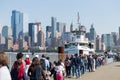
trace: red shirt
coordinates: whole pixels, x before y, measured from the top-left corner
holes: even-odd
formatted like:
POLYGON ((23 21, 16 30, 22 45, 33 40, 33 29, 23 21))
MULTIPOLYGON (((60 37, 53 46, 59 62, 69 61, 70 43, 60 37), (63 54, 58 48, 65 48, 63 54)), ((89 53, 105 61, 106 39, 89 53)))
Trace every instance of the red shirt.
POLYGON ((25 61, 26 65, 30 65, 30 59, 28 57, 25 61))

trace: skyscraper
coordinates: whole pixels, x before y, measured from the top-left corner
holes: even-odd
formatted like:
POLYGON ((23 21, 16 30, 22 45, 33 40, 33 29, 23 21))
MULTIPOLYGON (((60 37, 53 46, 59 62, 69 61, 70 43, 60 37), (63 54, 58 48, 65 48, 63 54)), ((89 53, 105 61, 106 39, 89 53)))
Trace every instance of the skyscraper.
POLYGON ((39 22, 35 22, 37 23, 29 23, 29 34, 31 46, 37 46, 38 40, 38 33, 41 29, 40 30, 41 26, 41 23, 39 22))
POLYGON ((58 22, 57 23, 57 32, 60 32, 62 35, 65 31, 66 33, 66 23, 58 22))
POLYGON ((119 40, 118 35, 116 32, 111 32, 111 34, 113 37, 113 41, 115 46, 116 46, 120 45, 118 43, 118 38, 119 40))
POLYGON ((38 37, 37 35, 38 39, 38 46, 43 47, 45 47, 45 41, 44 34, 42 30, 41 29, 38 33, 38 37))
POLYGON ((37 28, 34 23, 29 23, 29 34, 31 42, 30 40, 31 44, 31 46, 35 46, 35 45, 37 42, 37 28))
POLYGON ((17 43, 18 40, 21 36, 23 39, 23 13, 22 13, 19 11, 13 10, 12 13, 11 20, 12 34, 13 38, 13 42, 14 44, 17 43))
POLYGON ((54 17, 51 17, 51 22, 52 32, 52 36, 50 37, 55 38, 56 37, 57 25, 56 21, 58 20, 54 17))
POLYGON ((90 30, 90 38, 89 36, 90 40, 91 41, 95 42, 96 35, 95 30, 93 26, 93 25, 92 23, 90 30))
POLYGON ((120 39, 120 26, 119 28, 119 41, 120 39))
POLYGON ((51 38, 51 33, 52 29, 51 26, 46 26, 46 39, 51 38))
POLYGON ((50 46, 51 44, 51 37, 52 27, 50 26, 46 26, 46 46, 50 46))
POLYGON ((99 36, 100 35, 97 35, 96 40, 96 51, 102 50, 102 46, 101 39, 99 36))
POLYGON ((3 26, 2 31, 2 36, 6 38, 7 40, 7 38, 12 36, 12 32, 11 28, 7 26, 3 26))
POLYGON ((71 23, 70 27, 70 31, 71 33, 74 29, 74 27, 73 23, 71 23))
POLYGON ((102 34, 102 43, 104 43, 107 49, 110 49, 114 46, 113 37, 111 34, 102 34))

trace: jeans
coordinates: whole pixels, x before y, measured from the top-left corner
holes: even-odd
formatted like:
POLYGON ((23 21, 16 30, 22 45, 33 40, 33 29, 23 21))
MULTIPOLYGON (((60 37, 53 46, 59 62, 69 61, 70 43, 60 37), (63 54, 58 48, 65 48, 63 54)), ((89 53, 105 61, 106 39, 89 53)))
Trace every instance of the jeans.
POLYGON ((76 72, 76 78, 79 78, 80 76, 80 66, 75 66, 76 72))
POLYGON ((81 73, 84 74, 85 74, 85 66, 81 66, 81 73))
POLYGON ((75 65, 71 65, 71 76, 74 76, 75 72, 75 65))

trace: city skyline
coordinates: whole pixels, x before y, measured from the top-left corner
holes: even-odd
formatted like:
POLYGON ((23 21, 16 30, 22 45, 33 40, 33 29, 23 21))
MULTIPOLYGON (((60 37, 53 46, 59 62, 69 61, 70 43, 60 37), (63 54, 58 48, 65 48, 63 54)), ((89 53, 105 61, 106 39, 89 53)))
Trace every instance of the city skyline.
MULTIPOLYGON (((72 1, 67 0, 63 1, 64 0, 58 1, 53 0, 51 1, 45 1, 47 0, 41 1, 38 0, 34 1, 26 1, 22 0, 20 1, 16 1, 12 0, 8 1, 1 0, 0 5, 0 12, 1 10, 0 19, 0 30, 5 25, 11 26, 11 19, 10 19, 12 14, 12 10, 16 10, 22 12, 22 13, 27 15, 29 19, 28 22, 34 22, 38 21, 42 23, 42 28, 44 31, 45 33, 46 26, 51 25, 51 18, 52 16, 57 18, 57 21, 62 22, 68 23, 67 24, 67 28, 68 26, 70 30, 70 26, 71 22, 73 22, 75 26, 77 23, 77 12, 79 12, 80 16, 80 20, 81 24, 86 26, 87 30, 88 32, 92 23, 93 25, 94 23, 94 27, 97 33, 100 34, 115 32, 118 32, 118 28, 120 25, 119 20, 120 22, 120 15, 119 17, 120 12, 119 8, 120 8, 119 2, 120 2, 119 0, 113 1, 114 0, 109 0, 103 1, 105 0, 97 1, 94 0, 88 1, 89 0, 81 1, 76 0, 72 1), (109 31, 108 29, 109 27, 109 31)), ((67 31, 69 31, 68 29, 67 31)))

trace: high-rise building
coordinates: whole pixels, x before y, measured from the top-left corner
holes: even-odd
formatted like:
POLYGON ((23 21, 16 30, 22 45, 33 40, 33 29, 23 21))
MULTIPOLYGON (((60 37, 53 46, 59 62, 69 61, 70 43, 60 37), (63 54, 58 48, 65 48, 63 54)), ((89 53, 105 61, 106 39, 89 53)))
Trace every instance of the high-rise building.
POLYGON ((13 40, 12 36, 10 37, 8 37, 7 41, 6 46, 8 50, 11 50, 13 46, 13 40))
POLYGON ((66 24, 67 23, 63 23, 63 33, 67 31, 66 27, 67 29, 66 24))
POLYGON ((1 36, 1 40, 0 44, 4 44, 5 46, 6 40, 5 42, 5 37, 1 36))
POLYGON ((46 39, 51 38, 51 34, 52 28, 51 26, 46 26, 46 39))
POLYGON ((12 34, 13 38, 13 42, 14 44, 17 43, 18 39, 21 37, 23 37, 23 13, 22 13, 19 11, 13 10, 12 13, 11 20, 12 34))
POLYGON ((37 35, 38 39, 38 46, 43 47, 45 47, 45 39, 44 34, 42 30, 41 29, 38 33, 38 37, 37 35))
POLYGON ((113 37, 111 34, 102 34, 102 43, 104 43, 106 47, 106 49, 110 49, 114 46, 113 37))
POLYGON ((120 39, 120 26, 119 28, 119 41, 120 39))
POLYGON ((37 26, 33 23, 29 23, 29 34, 31 42, 30 40, 31 44, 31 46, 35 46, 37 43, 37 32, 38 34, 37 30, 37 26))
POLYGON ((66 23, 58 22, 57 23, 57 32, 61 33, 62 35, 65 31, 66 33, 66 23))
POLYGON ((96 37, 96 33, 94 28, 92 23, 90 30, 90 41, 91 41, 95 42, 96 37))
POLYGON ((50 46, 51 44, 50 45, 51 40, 51 36, 52 28, 51 26, 46 26, 46 46, 50 46))
POLYGON ((38 33, 41 29, 41 23, 39 22, 35 22, 37 23, 29 23, 29 35, 31 42, 30 40, 31 46, 37 46, 38 40, 38 33))
POLYGON ((102 46, 101 39, 99 36, 100 35, 97 35, 96 40, 96 51, 102 50, 102 46))
POLYGON ((114 46, 118 46, 118 38, 119 40, 118 35, 116 32, 111 32, 111 34, 113 37, 114 46))
POLYGON ((71 33, 74 29, 74 27, 73 23, 71 23, 70 27, 70 31, 71 33))
POLYGON ((38 33, 41 29, 42 31, 41 26, 41 22, 36 22, 35 24, 37 27, 37 31, 38 33))
POLYGON ((0 50, 3 51, 1 50, 6 50, 5 39, 6 38, 0 35, 0 50))
POLYGON ((7 38, 12 36, 12 31, 11 27, 5 26, 3 26, 2 31, 2 36, 6 38, 7 40, 7 38))
POLYGON ((56 37, 57 25, 57 19, 55 17, 51 17, 51 21, 52 33, 51 37, 54 38, 56 37))
MULTIPOLYGON (((96 32, 93 26, 93 24, 92 24, 90 29, 89 40, 95 44, 96 44, 96 32)), ((96 45, 94 45, 94 49, 96 49, 96 45)))

